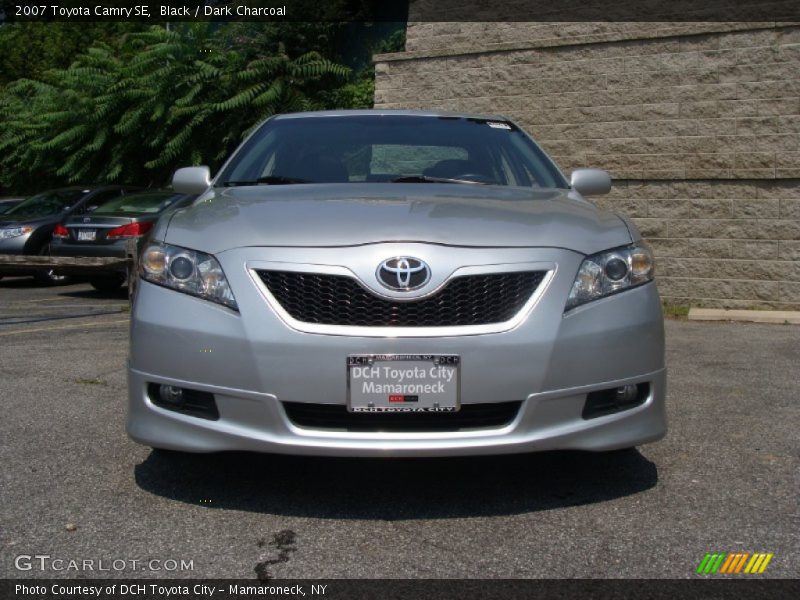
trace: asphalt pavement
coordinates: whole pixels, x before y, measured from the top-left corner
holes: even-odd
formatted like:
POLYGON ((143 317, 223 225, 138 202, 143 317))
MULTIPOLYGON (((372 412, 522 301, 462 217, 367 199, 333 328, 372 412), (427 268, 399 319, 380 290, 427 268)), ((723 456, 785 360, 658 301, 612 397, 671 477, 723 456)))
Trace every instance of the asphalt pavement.
POLYGON ((774 552, 764 577, 797 577, 800 570, 800 402, 797 391, 800 357, 800 326, 667 321, 670 430, 665 440, 630 451, 601 454, 571 452, 461 459, 325 459, 246 454, 162 455, 131 442, 124 433, 128 320, 126 294, 99 295, 85 284, 41 289, 25 278, 0 280, 0 577, 130 577, 355 578, 538 578, 543 577, 690 578, 706 552, 774 552))

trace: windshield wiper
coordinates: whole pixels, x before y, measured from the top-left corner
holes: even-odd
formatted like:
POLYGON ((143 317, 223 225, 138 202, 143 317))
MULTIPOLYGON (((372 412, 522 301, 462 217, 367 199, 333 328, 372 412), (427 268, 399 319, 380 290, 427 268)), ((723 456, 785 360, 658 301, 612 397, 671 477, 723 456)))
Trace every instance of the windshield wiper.
POLYGON ((389 181, 393 183, 441 183, 460 184, 483 185, 488 185, 487 183, 478 181, 453 178, 436 177, 423 175, 411 175, 409 176, 401 176, 389 181))
POLYGON ((306 180, 298 178, 275 175, 265 176, 252 181, 229 181, 225 182, 225 187, 261 185, 284 185, 293 184, 312 183, 306 180))

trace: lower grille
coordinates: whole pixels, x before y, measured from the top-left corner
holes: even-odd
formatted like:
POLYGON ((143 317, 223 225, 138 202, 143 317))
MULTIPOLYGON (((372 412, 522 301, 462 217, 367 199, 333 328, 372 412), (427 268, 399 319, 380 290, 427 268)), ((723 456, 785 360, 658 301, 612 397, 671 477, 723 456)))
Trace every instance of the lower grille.
POLYGON ((544 279, 545 271, 530 271, 495 273, 455 277, 434 295, 415 301, 394 301, 379 297, 359 284, 357 280, 347 276, 296 272, 258 270, 257 273, 280 305, 296 320, 312 324, 378 327, 433 327, 478 325, 500 323, 510 320, 519 312, 544 279))
POLYGON ((292 423, 303 428, 360 432, 446 432, 503 427, 512 422, 516 416, 521 405, 520 401, 463 405, 456 413, 352 413, 343 405, 284 402, 283 406, 292 423))

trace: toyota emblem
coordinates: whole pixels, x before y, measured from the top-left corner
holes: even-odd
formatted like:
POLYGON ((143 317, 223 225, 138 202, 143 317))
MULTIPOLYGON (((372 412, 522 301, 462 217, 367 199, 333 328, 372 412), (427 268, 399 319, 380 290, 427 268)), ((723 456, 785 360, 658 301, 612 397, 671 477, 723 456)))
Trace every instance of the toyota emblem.
POLYGON ((427 264, 420 259, 402 256, 388 259, 382 262, 379 266, 376 275, 380 283, 388 289, 399 291, 411 291, 422 287, 430 280, 431 272, 427 264))

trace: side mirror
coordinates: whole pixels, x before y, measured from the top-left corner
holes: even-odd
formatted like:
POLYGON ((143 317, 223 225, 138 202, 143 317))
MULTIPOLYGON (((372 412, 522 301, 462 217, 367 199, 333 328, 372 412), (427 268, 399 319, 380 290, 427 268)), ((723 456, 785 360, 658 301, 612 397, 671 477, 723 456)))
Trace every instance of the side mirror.
POLYGON ((611 188, 611 179, 609 175, 606 171, 599 169, 577 169, 571 173, 571 187, 584 196, 600 195, 609 193, 611 188))
POLYGON ((187 194, 202 194, 211 184, 211 180, 209 167, 205 166, 199 166, 197 167, 187 167, 179 169, 175 172, 172 182, 173 188, 175 192, 187 194))

